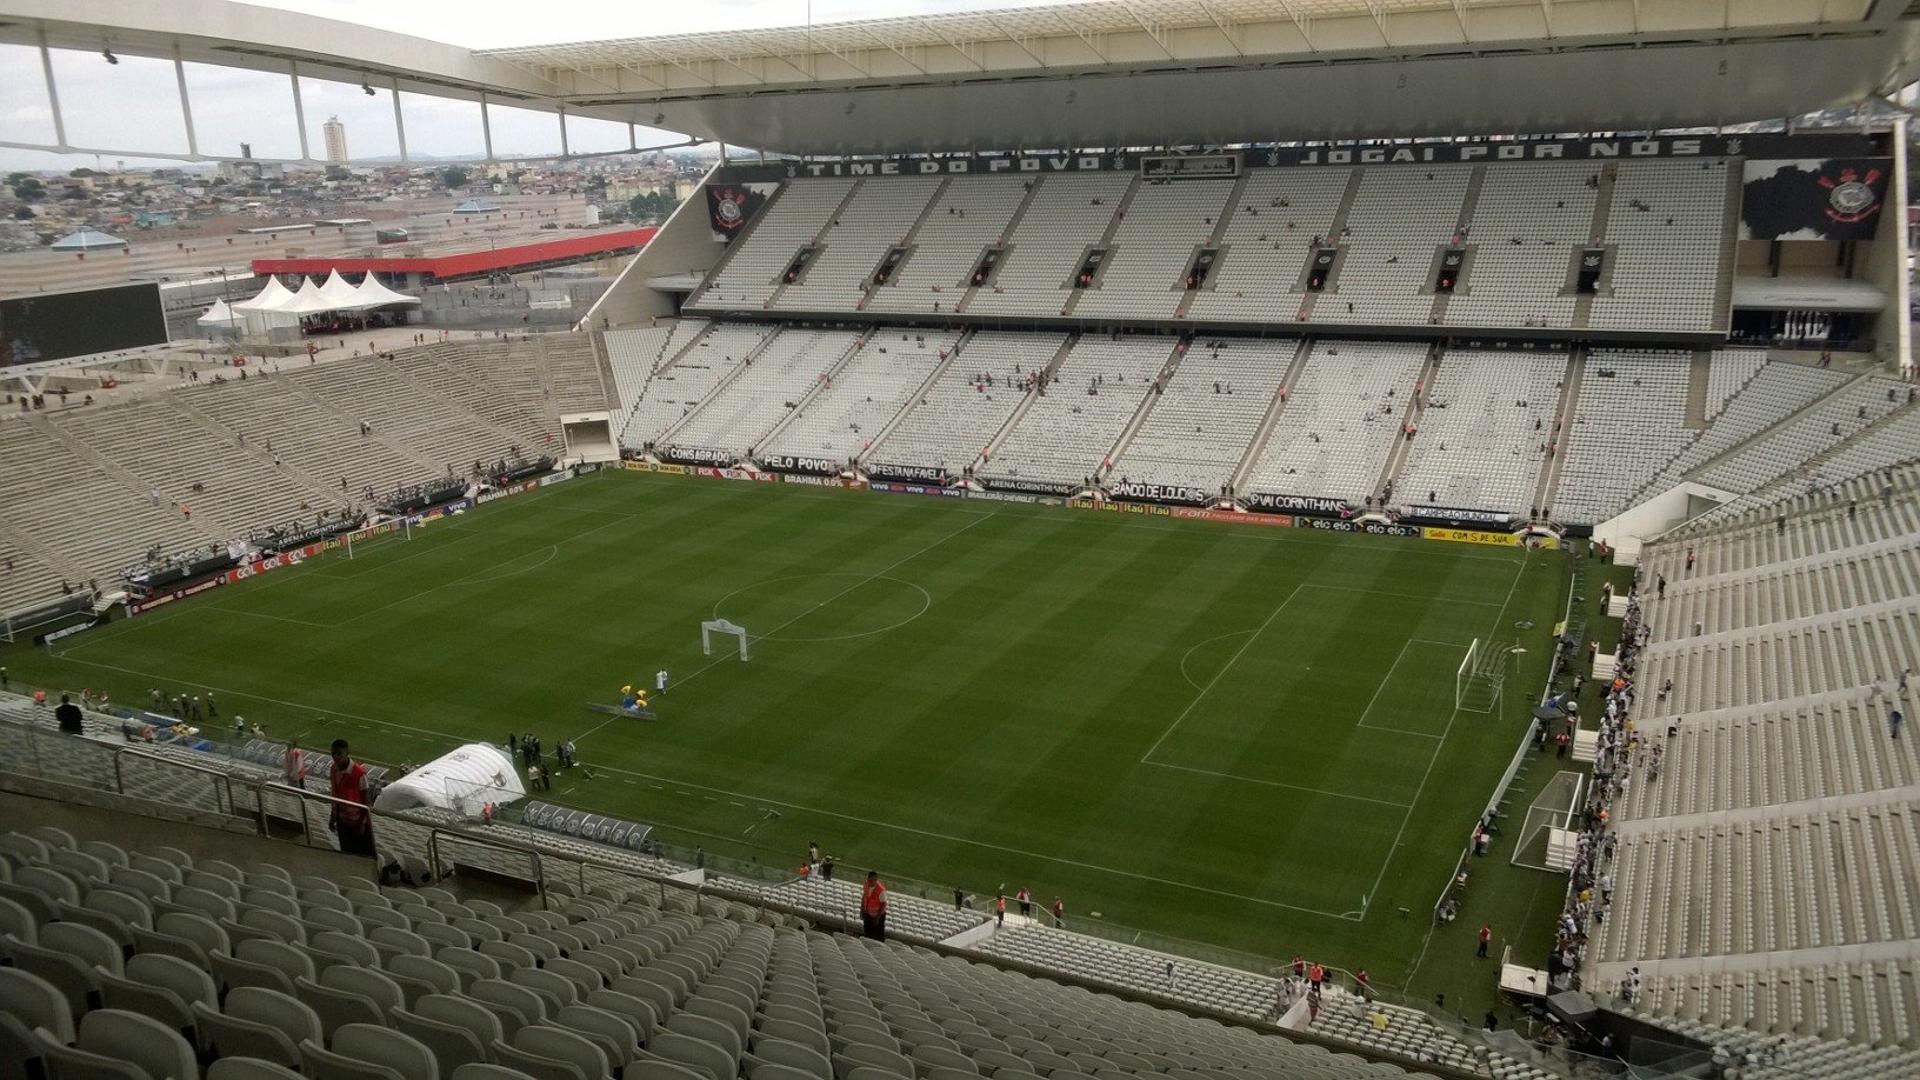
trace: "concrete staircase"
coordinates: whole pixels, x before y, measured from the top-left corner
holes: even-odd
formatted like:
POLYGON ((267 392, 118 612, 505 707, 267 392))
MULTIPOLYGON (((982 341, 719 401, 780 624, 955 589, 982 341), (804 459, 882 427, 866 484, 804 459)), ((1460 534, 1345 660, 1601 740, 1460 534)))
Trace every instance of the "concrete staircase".
MULTIPOLYGON (((1102 468, 1095 479, 1104 480, 1112 471, 1112 463, 1119 461, 1126 448, 1140 428, 1145 424, 1162 394, 1155 389, 1150 389, 1133 416, 1118 437, 1115 443, 1104 456, 1102 468)), ((1177 340, 1152 386, 1162 388, 1173 378, 1187 351, 1180 347, 1187 340, 1183 337, 1177 340)))
MULTIPOLYGON (((1110 249, 1115 235, 1141 185, 1141 179, 1136 174, 1116 204, 1112 214, 1097 243, 1092 247, 1110 249)), ((1071 315, 1086 290, 1073 289, 1062 310, 1061 315, 1071 315)), ((1107 267, 1113 262, 1109 249, 1109 257, 1102 261, 1099 272, 1095 276, 1091 287, 1098 287, 1107 267)))
MULTIPOLYGON (((866 183, 865 179, 856 179, 847 192, 810 241, 810 247, 822 248, 826 238, 853 199, 866 183)), ((763 306, 768 309, 774 308, 789 284, 803 283, 814 262, 810 262, 792 283, 784 282, 777 286, 763 306)), ((789 262, 800 249, 796 248, 794 252, 789 252, 789 262)), ((767 211, 763 207, 762 216, 767 211)))
MULTIPOLYGON (((952 182, 951 177, 943 177, 918 216, 905 234, 895 246, 907 249, 906 253, 893 272, 896 276, 911 260, 914 254, 913 245, 918 232, 931 215, 934 207, 940 202, 952 182)), ((871 272, 863 289, 861 298, 855 310, 864 310, 872 298, 874 289, 871 272)), ((880 267, 877 263, 873 272, 877 272, 880 267)), ((882 261, 887 256, 883 252, 882 261)))
MULTIPOLYGON (((1350 173, 1347 185, 1323 241, 1329 245, 1336 245, 1355 201, 1365 173, 1364 167, 1354 167, 1350 173)), ((1318 299, 1323 293, 1305 292, 1298 316, 1300 322, 1310 321, 1318 299)), ((1333 275, 1326 283, 1326 291, 1330 292, 1337 289, 1340 266, 1336 261, 1333 275)), ((1307 274, 1311 273, 1312 265, 1310 256, 1298 285, 1304 292, 1307 274)))
POLYGON ((697 405, 682 416, 654 441, 656 446, 670 446, 673 436, 699 415, 735 381, 751 368, 751 362, 762 354, 780 334, 777 330, 761 340, 727 375, 708 390, 697 405))
POLYGON ((1587 359, 1587 349, 1577 346, 1571 353, 1563 381, 1561 397, 1556 415, 1560 425, 1554 439, 1556 450, 1541 469, 1531 505, 1537 517, 1550 515, 1567 454, 1570 437, 1575 428, 1574 419, 1578 406, 1580 388, 1587 359))
MULTIPOLYGON (((989 442, 980 456, 971 464, 976 468, 984 462, 990 461, 1036 400, 1040 392, 1037 387, 1028 392, 989 442)), ((1069 333, 1041 373, 1043 377, 1039 382, 1051 381, 1060 366, 1078 341, 1081 335, 1069 333)))
POLYGON ((1306 366, 1312 349, 1313 339, 1303 336, 1299 341, 1294 355, 1280 384, 1276 389, 1265 416, 1234 470, 1230 484, 1231 490, 1237 495, 1243 492, 1247 477, 1279 422, 1292 389, 1296 386, 1306 366))
MULTIPOLYGON (((1599 246, 1604 244, 1610 220, 1617 166, 1610 163, 1601 168, 1599 175, 1599 187, 1595 199, 1593 219, 1589 229, 1588 246, 1599 246)), ((1572 329, 1588 328, 1594 295, 1582 295, 1577 298, 1571 324, 1572 329)), ((1604 288, 1610 281, 1612 270, 1610 264, 1599 287, 1604 288)))
POLYGON ((1004 266, 1007 254, 1013 249, 1008 243, 1029 210, 1044 182, 1045 177, 1034 177, 1027 188, 1024 198, 1002 231, 1000 242, 1006 251, 992 274, 982 285, 968 288, 953 309, 956 313, 964 313, 980 288, 991 288, 1000 266, 1004 266))
MULTIPOLYGON (((1443 347, 1437 343, 1431 345, 1415 382, 1422 392, 1410 393, 1408 403, 1399 421, 1402 434, 1410 426, 1416 429, 1424 410, 1425 389, 1431 386, 1438 369, 1443 347)), ((1386 492, 1388 485, 1403 467, 1410 454, 1412 442, 1399 433, 1369 494, 1369 502, 1377 506, 1384 506, 1388 499, 1386 492)))

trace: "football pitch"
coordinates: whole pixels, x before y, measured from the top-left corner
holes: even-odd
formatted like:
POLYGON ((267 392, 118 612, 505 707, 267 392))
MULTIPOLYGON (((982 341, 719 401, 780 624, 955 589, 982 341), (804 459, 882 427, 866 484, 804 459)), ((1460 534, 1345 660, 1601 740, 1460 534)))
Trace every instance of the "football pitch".
POLYGON ((62 641, 57 652, 9 649, 15 678, 144 703, 149 689, 215 693, 222 709, 314 747, 344 735, 368 758, 420 763, 460 743, 534 731, 548 750, 571 737, 585 766, 555 780, 555 801, 650 822, 665 842, 796 868, 813 840, 852 873, 869 868, 950 903, 955 885, 975 894, 984 912, 1003 883, 1087 920, 1285 960, 1298 952, 1400 983, 1421 953, 1434 903, 1519 738, 1541 684, 1569 579, 1561 553, 791 486, 735 483, 623 472, 592 475, 334 554, 62 641), (1473 639, 1518 644, 1499 713, 1455 711, 1455 672, 1473 639), (592 712, 627 683, 650 686, 659 668, 672 674, 653 723, 592 712), (719 616, 754 636, 750 663, 721 638, 702 656, 698 624, 719 616))

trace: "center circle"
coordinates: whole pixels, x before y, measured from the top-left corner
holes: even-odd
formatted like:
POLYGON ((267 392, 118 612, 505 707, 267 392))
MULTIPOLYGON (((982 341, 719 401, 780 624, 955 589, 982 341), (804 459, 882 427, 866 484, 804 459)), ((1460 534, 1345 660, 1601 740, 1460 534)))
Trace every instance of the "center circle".
POLYGON ((931 607, 931 597, 923 587, 903 579, 847 572, 823 572, 771 578, 744 586, 721 597, 713 606, 713 617, 744 627, 754 640, 805 643, 844 641, 889 632, 915 620, 931 607))

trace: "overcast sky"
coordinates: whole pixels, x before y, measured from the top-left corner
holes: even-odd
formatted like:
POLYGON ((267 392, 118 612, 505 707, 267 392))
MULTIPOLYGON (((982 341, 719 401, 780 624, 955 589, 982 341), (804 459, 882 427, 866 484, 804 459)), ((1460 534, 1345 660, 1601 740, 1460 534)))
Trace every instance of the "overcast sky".
MULTIPOLYGON (((1055 0, 711 0, 675 3, 664 0, 259 0, 258 6, 286 9, 474 48, 790 25, 909 14, 1046 4, 1055 0)), ((111 66, 97 53, 54 52, 55 73, 69 144, 147 151, 151 159, 130 154, 102 159, 103 166, 152 164, 187 148, 172 65, 165 61, 126 56, 111 66)), ((237 155, 242 141, 259 157, 299 157, 289 80, 284 76, 189 64, 187 74, 197 140, 203 153, 237 155)), ((323 157, 321 125, 334 114, 346 125, 350 153, 355 159, 397 155, 391 96, 385 89, 369 98, 356 86, 302 79, 302 95, 311 153, 323 157)), ((36 49, 0 45, 0 141, 54 142, 54 130, 36 49)), ((478 105, 405 94, 401 95, 410 155, 479 156, 483 147, 478 105)), ((559 153, 558 127, 551 114, 496 107, 490 110, 494 147, 500 153, 559 153)), ((628 141, 624 125, 574 119, 568 126, 570 148, 577 152, 624 148, 628 141)), ((0 169, 64 169, 95 164, 93 156, 60 156, 0 148, 0 169)), ((677 135, 641 131, 640 143, 673 141, 677 135)))

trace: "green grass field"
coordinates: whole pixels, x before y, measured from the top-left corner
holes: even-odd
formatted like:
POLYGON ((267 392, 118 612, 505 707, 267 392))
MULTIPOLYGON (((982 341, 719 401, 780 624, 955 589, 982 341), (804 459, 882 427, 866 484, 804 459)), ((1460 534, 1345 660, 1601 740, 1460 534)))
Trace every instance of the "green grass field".
MULTIPOLYGON (((423 761, 459 742, 536 731, 548 748, 571 736, 594 778, 568 773, 553 789, 556 800, 655 823, 662 839, 775 866, 797 866, 814 839, 847 866, 989 895, 1003 883, 1066 899, 1069 915, 1282 959, 1300 952, 1405 985, 1428 944, 1429 912, 1527 721, 1569 580, 1563 554, 858 492, 605 472, 356 548, 66 640, 58 656, 14 646, 6 655, 17 682, 110 689, 119 702, 145 701, 147 688, 213 690, 223 707, 311 745, 342 734, 375 760, 423 761), (1455 672, 1472 638, 1521 642, 1501 715, 1454 711, 1455 672), (653 723, 607 717, 585 708, 666 667, 674 679, 653 723), (751 663, 700 653, 698 622, 720 614, 756 635, 751 663)), ((1509 923, 1550 922, 1561 885, 1544 875, 1551 897, 1509 923)), ((1450 964, 1471 952, 1460 936, 1444 950, 1450 964)))

